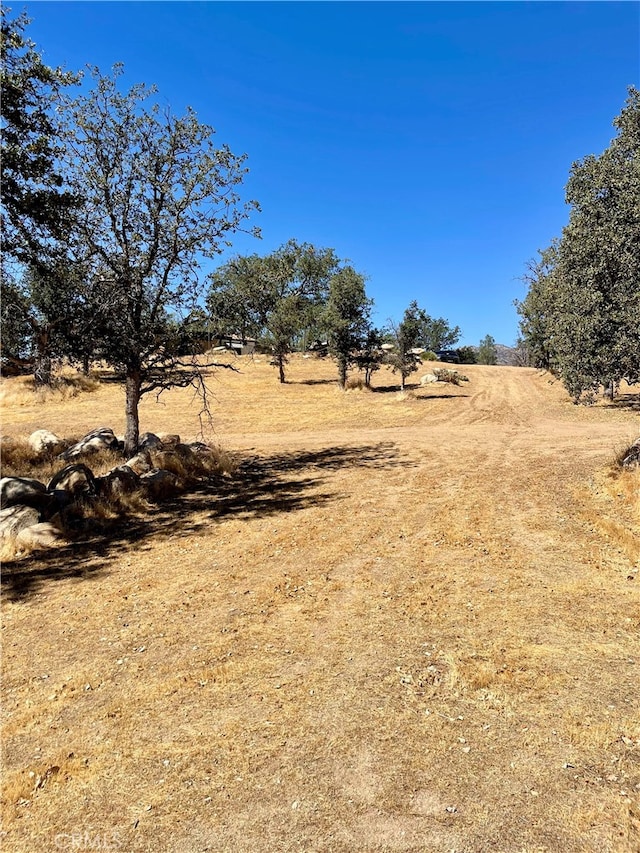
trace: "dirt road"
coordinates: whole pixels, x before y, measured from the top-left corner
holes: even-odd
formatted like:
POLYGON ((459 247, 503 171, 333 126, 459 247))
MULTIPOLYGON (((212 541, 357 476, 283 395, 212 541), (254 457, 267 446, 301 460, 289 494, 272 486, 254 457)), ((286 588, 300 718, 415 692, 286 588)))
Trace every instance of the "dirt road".
MULTIPOLYGON (((123 851, 409 851, 475 853, 640 850, 640 621, 636 551, 616 536, 616 518, 634 537, 640 528, 639 510, 609 487, 604 469, 618 447, 638 435, 637 396, 618 409, 573 407, 560 388, 533 370, 471 366, 468 383, 421 387, 400 399, 395 391, 341 394, 330 382, 331 364, 292 364, 290 385, 279 388, 267 364, 248 364, 242 376, 219 379, 219 440, 245 458, 236 477, 211 493, 197 493, 94 549, 78 547, 30 562, 4 579, 5 846, 15 851, 70 849, 74 833, 106 836, 123 851)), ((164 409, 159 427, 188 432, 188 413, 178 395, 164 409)), ((92 403, 92 417, 113 424, 114 392, 101 390, 92 403)), ((5 432, 35 429, 36 416, 24 409, 5 418, 5 432)), ((48 424, 61 422, 65 414, 51 408, 48 424)))

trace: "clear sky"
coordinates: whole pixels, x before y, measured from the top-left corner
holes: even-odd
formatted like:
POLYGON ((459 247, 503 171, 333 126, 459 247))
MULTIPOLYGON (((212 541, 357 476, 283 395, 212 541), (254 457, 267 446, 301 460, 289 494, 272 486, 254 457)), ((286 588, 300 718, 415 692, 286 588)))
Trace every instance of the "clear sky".
POLYGON ((50 64, 77 70, 91 63, 106 71, 116 62, 124 62, 126 83, 153 82, 176 114, 189 104, 235 153, 247 152, 250 171, 245 184, 245 197, 258 199, 263 209, 253 222, 262 228, 263 240, 238 236, 232 253, 268 253, 291 237, 334 249, 367 276, 377 323, 399 318, 412 298, 429 312, 462 327, 464 344, 477 344, 486 333, 509 346, 517 337, 517 316, 512 302, 526 293, 521 278, 527 261, 559 234, 568 217, 563 190, 572 161, 606 148, 615 132, 611 121, 621 110, 629 84, 638 85, 640 63, 639 4, 614 2, 427 3, 381 2, 16 2, 7 1, 15 14, 24 7, 33 21, 28 31, 50 64))

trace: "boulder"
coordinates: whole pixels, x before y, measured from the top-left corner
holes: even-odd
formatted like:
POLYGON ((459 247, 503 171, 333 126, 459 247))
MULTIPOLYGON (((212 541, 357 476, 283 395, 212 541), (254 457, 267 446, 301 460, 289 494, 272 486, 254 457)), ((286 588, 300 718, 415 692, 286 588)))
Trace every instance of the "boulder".
POLYGON ((173 496, 183 489, 178 477, 174 474, 164 469, 154 469, 142 475, 140 479, 142 485, 146 496, 151 500, 157 502, 164 500, 173 496))
POLYGON ((0 510, 0 537, 16 537, 23 529, 31 527, 39 523, 39 514, 37 510, 32 507, 17 505, 0 510))
POLYGON ((628 448, 621 463, 624 468, 631 468, 640 467, 640 437, 628 448))
POLYGON ((32 550, 42 549, 61 544, 60 530, 55 525, 50 522, 41 522, 21 529, 15 538, 17 544, 32 550))
POLYGON ((96 483, 99 493, 108 496, 113 496, 132 493, 141 487, 140 479, 137 473, 127 465, 123 465, 114 469, 106 475, 96 479, 96 483))
POLYGON ((102 427, 92 431, 84 436, 81 440, 68 449, 57 457, 65 460, 69 460, 87 453, 97 452, 103 450, 115 450, 119 449, 119 443, 117 438, 111 429, 102 427))
POLYGON ((138 476, 150 471, 153 467, 149 450, 142 450, 124 464, 138 476))
POLYGON ((192 445, 188 444, 178 443, 173 450, 178 457, 185 462, 192 462, 194 458, 195 454, 192 445))
POLYGON ((30 435, 28 441, 29 445, 35 452, 40 453, 56 448, 61 444, 61 440, 53 433, 44 429, 39 429, 30 435))
POLYGON ((162 445, 162 448, 167 450, 176 448, 181 443, 181 439, 179 435, 175 434, 164 433, 160 432, 157 436, 160 440, 162 445))
POLYGON ((48 489, 50 493, 64 492, 70 494, 74 497, 82 495, 95 495, 97 492, 96 480, 91 470, 85 465, 81 463, 77 463, 68 465, 60 471, 56 473, 48 485, 48 489))
POLYGON ((206 455, 211 453, 211 447, 205 443, 196 441, 184 446, 188 447, 191 452, 196 455, 206 455))
POLYGON ((18 505, 31 507, 41 512, 46 511, 50 508, 53 502, 52 496, 48 494, 46 486, 35 479, 18 477, 5 477, 0 480, 0 509, 18 505))
POLYGON ((138 450, 158 450, 162 448, 162 441, 157 435, 150 432, 145 432, 139 437, 138 446, 138 450))
POLYGON ((427 373, 421 377, 420 382, 422 386, 429 384, 434 383, 438 381, 438 377, 433 373, 427 373))

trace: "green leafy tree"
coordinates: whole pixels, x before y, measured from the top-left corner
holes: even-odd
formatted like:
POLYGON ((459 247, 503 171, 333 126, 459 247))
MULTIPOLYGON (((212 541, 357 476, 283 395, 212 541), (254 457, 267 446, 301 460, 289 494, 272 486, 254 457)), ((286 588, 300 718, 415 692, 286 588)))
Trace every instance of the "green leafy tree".
POLYGON ((419 338, 419 345, 423 347, 428 351, 435 352, 455 346, 461 335, 461 331, 458 326, 452 327, 446 319, 442 318, 433 318, 421 310, 421 332, 419 338))
POLYGON ((536 363, 550 367, 561 379, 575 401, 590 400, 599 389, 605 389, 612 397, 621 380, 636 383, 640 377, 640 261, 640 91, 630 87, 629 96, 621 113, 613 122, 618 134, 600 156, 591 155, 573 164, 566 190, 566 200, 571 206, 569 221, 557 243, 542 256, 543 265, 535 268, 528 294, 520 306, 522 335, 536 363))
POLYGON ((1 55, 0 84, 2 91, 0 110, 2 126, 1 199, 3 290, 2 296, 3 350, 8 357, 19 352, 35 359, 35 385, 50 385, 52 381, 52 359, 58 355, 68 355, 63 330, 78 322, 77 305, 74 289, 78 273, 72 268, 69 252, 80 196, 66 187, 59 159, 64 146, 56 108, 64 88, 78 81, 78 76, 45 65, 33 42, 24 34, 30 20, 23 14, 12 20, 4 8, 1 13, 0 51, 1 55))
POLYGON ((21 288, 6 266, 1 266, 0 271, 0 278, 2 290, 2 298, 0 305, 2 329, 1 348, 3 366, 9 362, 27 360, 31 355, 31 346, 32 340, 31 329, 26 317, 28 306, 25 302, 21 288))
POLYGON ((117 65, 110 77, 93 70, 94 89, 65 104, 65 165, 68 184, 73 192, 85 198, 77 221, 76 257, 88 268, 88 279, 97 283, 96 297, 106 324, 101 343, 105 358, 124 376, 126 397, 125 450, 134 453, 138 443, 140 398, 147 393, 190 384, 204 392, 202 365, 181 359, 179 326, 196 307, 203 290, 199 273, 199 260, 216 256, 257 206, 255 202, 241 204, 238 189, 246 173, 245 155, 235 156, 227 146, 214 147, 212 127, 201 124, 191 109, 180 119, 152 99, 156 90, 139 84, 122 93, 117 84, 123 68, 117 65))
POLYGON ((78 81, 77 75, 45 65, 34 43, 24 34, 30 20, 23 14, 13 19, 9 18, 9 8, 1 9, 0 51, 0 85, 2 93, 0 112, 2 125, 1 168, 1 214, 3 255, 33 267, 57 262, 61 241, 65 239, 73 221, 73 214, 80 198, 66 187, 57 161, 62 149, 61 133, 54 106, 58 102, 62 89, 78 81))
POLYGON ((457 353, 460 364, 474 364, 478 363, 478 356, 474 347, 470 346, 464 346, 457 349, 457 353))
POLYGON ((419 355, 414 351, 423 348, 423 338, 425 314, 414 299, 405 311, 401 322, 396 325, 391 321, 385 330, 388 341, 393 344, 394 349, 388 352, 385 360, 391 366, 394 373, 399 372, 401 379, 401 390, 405 389, 406 380, 410 374, 418 369, 419 361, 419 355))
POLYGON ((484 365, 497 365, 497 350, 494 338, 490 335, 486 335, 480 342, 478 349, 477 362, 484 365))
POLYGON ((553 372, 556 359, 553 349, 552 330, 552 320, 555 314, 554 301, 558 289, 553 275, 558 255, 558 241, 556 240, 546 249, 538 252, 538 258, 529 261, 523 280, 528 285, 528 291, 524 300, 514 302, 520 317, 520 346, 526 353, 526 362, 532 366, 553 372))
POLYGON ((366 335, 359 348, 353 355, 353 363, 355 367, 364 373, 365 387, 370 388, 373 373, 378 371, 385 359, 385 353, 382 347, 384 340, 384 331, 371 326, 367 331, 366 335))
POLYGON ((339 262, 333 249, 318 248, 292 239, 271 254, 264 256, 253 255, 236 257, 211 274, 207 306, 214 327, 220 332, 234 332, 243 336, 260 337, 268 342, 273 356, 272 364, 277 367, 280 383, 286 382, 285 369, 296 342, 306 330, 314 326, 326 298, 331 277, 338 270, 339 262))
POLYGON ((87 342, 93 342, 98 320, 92 305, 88 306, 83 296, 85 289, 77 267, 61 260, 56 264, 39 265, 20 270, 19 279, 14 279, 3 288, 2 320, 3 324, 3 353, 8 356, 32 358, 34 363, 34 382, 36 386, 52 385, 53 380, 52 361, 56 358, 66 357, 82 361, 87 342))
POLYGON ((373 301, 366 296, 365 278, 350 266, 345 266, 333 275, 329 282, 329 289, 327 301, 320 319, 320 326, 326 334, 329 346, 329 351, 336 361, 338 368, 340 387, 345 388, 348 367, 355 362, 357 352, 361 351, 367 341, 367 335, 370 330, 370 314, 373 301))
POLYGON ((461 332, 458 326, 453 327, 443 318, 433 318, 413 300, 405 311, 403 319, 399 325, 391 323, 386 330, 389 340, 394 346, 394 350, 388 354, 386 360, 392 366, 393 372, 399 372, 401 376, 401 386, 404 390, 405 379, 417 368, 417 350, 425 350, 435 352, 453 346, 459 339, 461 332))

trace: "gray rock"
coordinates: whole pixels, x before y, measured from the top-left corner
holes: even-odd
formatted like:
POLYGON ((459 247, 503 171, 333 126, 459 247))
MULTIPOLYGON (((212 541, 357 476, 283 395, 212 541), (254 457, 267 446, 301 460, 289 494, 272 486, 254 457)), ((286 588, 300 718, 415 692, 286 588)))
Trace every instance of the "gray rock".
POLYGON ((150 471, 153 467, 149 450, 142 450, 124 464, 139 476, 150 471))
POLYGON ((17 505, 28 506, 43 511, 48 510, 52 503, 52 497, 47 492, 46 486, 33 478, 10 477, 0 478, 0 508, 5 508, 17 505))
POLYGON ((173 449, 180 445, 181 441, 179 434, 159 433, 157 437, 159 438, 162 444, 162 449, 173 449))
POLYGON ((44 429, 39 429, 30 435, 28 441, 29 445, 35 452, 39 453, 56 448, 61 444, 60 438, 53 433, 44 429))
POLYGON ((421 377, 420 382, 422 386, 433 383, 437 382, 438 380, 437 376, 433 373, 427 373, 421 377))
POLYGON ((164 469, 155 469, 142 475, 140 479, 147 497, 153 501, 161 501, 173 496, 182 490, 182 486, 178 477, 174 474, 164 469))
POLYGON ((68 465, 60 471, 56 473, 48 485, 48 490, 53 493, 61 491, 68 493, 75 497, 82 495, 95 495, 97 492, 96 480, 91 470, 85 465, 81 463, 68 465))
POLYGON ((153 450, 162 448, 162 440, 157 435, 150 432, 145 432, 139 437, 138 446, 138 450, 153 450))
POLYGON ((39 523, 39 514, 37 510, 32 507, 16 505, 0 510, 0 537, 16 537, 23 529, 28 528, 39 523))
POLYGON ((55 525, 50 522, 41 522, 21 529, 15 538, 18 545, 34 550, 52 547, 61 543, 61 538, 60 531, 55 525))
POLYGON ((640 467, 640 437, 630 446, 626 452, 621 464, 626 468, 631 468, 640 467))
POLYGON ((119 449, 119 443, 117 438, 111 429, 107 428, 98 428, 85 435, 82 439, 63 453, 58 456, 66 461, 87 453, 97 452, 103 450, 115 450, 119 449))
POLYGON ((113 496, 131 493, 142 487, 138 474, 127 465, 123 465, 116 468, 103 477, 97 478, 96 483, 100 493, 109 496, 113 496))

